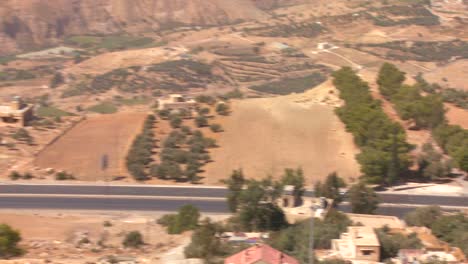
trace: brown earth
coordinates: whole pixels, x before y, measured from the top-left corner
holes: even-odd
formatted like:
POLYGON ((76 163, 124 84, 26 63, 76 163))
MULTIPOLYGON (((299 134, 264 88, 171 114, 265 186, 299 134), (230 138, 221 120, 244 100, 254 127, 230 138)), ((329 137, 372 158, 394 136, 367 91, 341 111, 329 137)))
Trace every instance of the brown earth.
POLYGON ((259 179, 269 175, 279 176, 285 168, 293 168, 302 167, 306 176, 308 185, 323 178, 329 173, 337 171, 339 175, 347 179, 356 178, 360 175, 359 166, 354 157, 358 152, 351 135, 345 132, 344 126, 333 112, 334 108, 339 102, 336 98, 336 92, 329 81, 319 87, 302 94, 271 98, 253 99, 238 101, 233 104, 233 114, 221 122, 226 131, 220 135, 219 142, 221 148, 211 151, 214 162, 207 165, 205 183, 218 183, 222 179, 228 177, 232 170, 242 168, 247 177, 259 179))
POLYGON ((450 104, 445 104, 445 107, 447 111, 446 114, 446 119, 447 117, 449 123, 454 125, 458 125, 464 128, 464 129, 468 129, 468 111, 450 104))
POLYGON ((466 80, 466 76, 468 76, 468 60, 459 60, 438 68, 430 72, 424 74, 424 78, 428 81, 432 83, 437 83, 443 87, 447 87, 452 88, 468 91, 468 83, 466 80))
POLYGON ((125 164, 125 160, 129 148, 135 136, 141 131, 143 123, 147 115, 146 113, 120 113, 110 115, 92 116, 81 122, 62 137, 39 154, 35 161, 35 165, 44 168, 52 168, 58 170, 64 170, 72 173, 80 180, 85 180, 90 181, 109 179, 108 177, 120 176, 124 176, 128 175, 125 164), (109 166, 107 170, 101 171, 101 162, 103 155, 107 155, 109 166))
POLYGON ((16 262, 5 262, 9 263, 36 263, 71 264, 94 263, 101 257, 110 255, 132 257, 136 259, 150 261, 145 263, 161 263, 161 259, 167 251, 184 243, 190 234, 174 235, 167 235, 165 228, 154 222, 163 214, 125 213, 75 212, 62 213, 49 211, 20 212, 2 211, 0 215, 0 223, 5 223, 20 231, 23 239, 19 245, 28 252, 16 262), (146 244, 142 249, 133 250, 122 248, 122 241, 125 234, 135 230, 141 233, 146 244), (89 243, 78 243, 84 236, 88 239, 89 243), (109 222, 111 226, 104 226, 104 222, 109 222), (99 246, 100 241, 106 247, 99 246), (24 262, 20 259, 30 260, 24 262))
MULTIPOLYGON (((191 25, 212 25, 229 23, 239 20, 261 19, 267 17, 266 13, 259 9, 252 0, 103 0, 86 0, 76 1, 72 4, 67 0, 26 0, 22 1, 10 0, 3 0, 0 9, 0 44, 2 48, 1 53, 14 52, 19 48, 24 49, 32 48, 34 45, 57 44, 59 40, 65 36, 85 34, 108 34, 125 32, 132 33, 139 33, 153 31, 161 28, 184 24, 191 25)), ((259 5, 269 0, 257 0, 259 5)))

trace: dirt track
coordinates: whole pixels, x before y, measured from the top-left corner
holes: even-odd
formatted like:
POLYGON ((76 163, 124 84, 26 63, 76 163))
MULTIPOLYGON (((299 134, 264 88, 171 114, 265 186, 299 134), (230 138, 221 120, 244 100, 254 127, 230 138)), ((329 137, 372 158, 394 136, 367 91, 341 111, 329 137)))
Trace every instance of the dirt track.
POLYGON ((71 172, 80 180, 103 180, 107 177, 126 175, 125 160, 129 147, 134 138, 141 130, 146 114, 142 113, 120 113, 111 115, 88 117, 88 119, 80 123, 61 138, 43 151, 35 161, 36 165, 43 168, 52 168, 71 172), (108 161, 109 167, 105 172, 101 171, 101 159, 104 154, 108 155, 108 161))
POLYGON ((337 171, 339 175, 347 178, 360 176, 359 167, 354 156, 358 151, 354 145, 351 135, 345 132, 344 126, 334 114, 332 104, 338 103, 331 98, 325 104, 323 101, 325 97, 335 97, 328 92, 332 89, 328 83, 320 87, 302 94, 272 98, 252 99, 236 102, 233 108, 233 114, 225 120, 223 126, 226 131, 219 140, 220 148, 213 151, 214 163, 210 163, 205 174, 210 176, 203 181, 209 183, 215 183, 224 178, 228 177, 233 169, 242 168, 247 176, 258 179, 268 175, 279 176, 285 168, 303 167, 308 184, 325 177, 330 172, 337 171))

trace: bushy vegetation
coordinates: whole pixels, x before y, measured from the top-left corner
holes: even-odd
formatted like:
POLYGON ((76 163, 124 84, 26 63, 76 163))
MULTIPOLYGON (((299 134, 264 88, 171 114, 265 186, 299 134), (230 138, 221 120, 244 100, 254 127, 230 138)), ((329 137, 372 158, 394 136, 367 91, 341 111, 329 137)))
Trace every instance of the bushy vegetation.
POLYGON ((23 174, 20 173, 16 171, 12 171, 9 176, 10 179, 13 180, 17 180, 21 179, 28 180, 33 178, 33 175, 31 173, 27 172, 23 174))
POLYGON ((231 220, 231 224, 237 229, 247 231, 279 230, 287 225, 283 211, 273 202, 279 198, 285 185, 292 185, 293 189, 292 193, 297 203, 300 204, 304 191, 304 176, 301 169, 294 170, 292 169, 286 169, 280 181, 274 181, 269 177, 259 180, 247 180, 244 176, 242 170, 234 170, 229 178, 225 182, 228 187, 229 192, 227 197, 230 210, 236 214, 231 220))
POLYGON ((451 41, 428 42, 420 41, 412 42, 410 46, 406 41, 394 41, 385 43, 358 45, 358 48, 364 46, 385 48, 389 50, 386 54, 385 57, 392 60, 396 60, 405 61, 409 60, 424 61, 447 61, 454 57, 463 58, 468 58, 468 42, 457 40, 451 41))
POLYGON ((169 234, 179 234, 189 230, 194 230, 198 226, 198 222, 200 217, 200 212, 195 206, 191 205, 186 205, 179 208, 179 209, 177 214, 173 214, 165 215, 160 219, 159 218, 158 223, 166 227, 169 234))
POLYGON ((8 68, 2 70, 4 71, 0 71, 0 81, 14 81, 27 80, 36 78, 36 76, 32 71, 19 69, 8 68))
MULTIPOLYGON (((305 221, 286 228, 273 234, 269 242, 272 246, 283 252, 296 258, 302 263, 308 263, 309 255, 309 245, 310 225, 310 221, 305 221)), ((314 232, 313 237, 315 249, 329 249, 331 246, 331 240, 339 238, 341 233, 346 231, 347 227, 353 223, 345 214, 334 210, 331 210, 323 220, 318 219, 314 220, 314 232)))
POLYGON ((385 227, 376 230, 377 236, 381 246, 381 260, 385 260, 387 259, 396 257, 400 249, 419 249, 423 247, 422 243, 415 233, 410 234, 406 236, 406 235, 399 233, 391 233, 389 228, 385 227))
POLYGON ((56 88, 65 82, 65 80, 63 76, 60 72, 57 72, 53 77, 51 80, 50 85, 51 88, 56 88))
POLYGON ((319 72, 315 72, 307 76, 298 78, 283 79, 282 80, 255 86, 250 87, 250 89, 260 92, 284 95, 292 93, 298 93, 303 92, 314 87, 318 85, 326 80, 326 76, 319 72))
POLYGON ((153 125, 156 119, 153 115, 149 115, 145 121, 142 132, 137 136, 132 145, 127 156, 126 161, 126 165, 130 173, 135 179, 139 181, 146 180, 149 176, 146 168, 152 160, 152 152, 155 145, 155 140, 153 130, 153 125))
POLYGON ((345 124, 348 130, 354 135, 354 139, 357 145, 361 147, 361 153, 356 157, 361 166, 361 170, 364 175, 364 179, 369 182, 383 184, 392 184, 406 173, 411 162, 408 153, 412 147, 406 141, 406 135, 404 130, 400 125, 395 122, 391 121, 383 111, 379 101, 372 99, 367 83, 361 80, 351 68, 345 67, 333 74, 334 80, 333 82, 340 92, 340 97, 345 101, 345 105, 337 109, 337 113, 340 118, 345 124))
POLYGON ((456 247, 460 247, 465 254, 468 254, 468 218, 460 213, 456 214, 444 215, 438 206, 429 206, 431 207, 419 208, 405 216, 405 219, 408 225, 417 226, 424 226, 432 229, 433 234, 437 236, 440 239, 456 247))
POLYGON ((429 26, 440 25, 439 17, 433 14, 428 10, 421 6, 388 6, 390 7, 385 7, 379 10, 382 14, 378 16, 372 18, 374 25, 385 27, 392 27, 402 25, 410 25, 429 26), (406 18, 397 19, 393 19, 384 14, 386 13, 391 16, 406 17, 406 18))
POLYGON ((451 103, 461 108, 468 110, 468 92, 460 89, 448 88, 443 88, 436 83, 429 84, 422 76, 422 74, 418 74, 415 78, 417 82, 416 86, 423 91, 430 94, 436 94, 440 95, 445 102, 451 103))
POLYGON ((22 128, 19 128, 16 132, 12 134, 12 138, 19 141, 26 143, 29 145, 31 145, 34 143, 34 139, 33 138, 26 129, 22 128))
POLYGON ((139 247, 143 245, 144 245, 143 237, 141 233, 138 231, 132 231, 126 234, 122 243, 124 247, 138 248, 139 247))
POLYGON ((376 193, 372 188, 368 187, 362 182, 352 185, 348 193, 351 205, 351 209, 353 213, 364 214, 374 214, 378 207, 380 200, 376 193))
POLYGON ((62 171, 63 172, 59 172, 55 174, 55 179, 59 181, 68 180, 74 180, 76 179, 73 174, 62 171))
POLYGON ((222 263, 223 258, 235 253, 241 250, 243 248, 238 248, 234 249, 229 245, 222 242, 219 238, 224 231, 224 227, 217 223, 213 222, 208 218, 201 222, 200 226, 196 229, 192 235, 191 239, 191 243, 186 247, 184 253, 187 258, 200 258, 205 260, 205 262, 210 264, 215 263, 222 263))
MULTIPOLYGON (((420 79, 418 84, 412 87, 403 85, 404 77, 404 73, 398 70, 394 65, 386 63, 382 67, 379 74, 378 82, 381 93, 394 103, 399 114, 404 119, 413 119, 417 128, 425 128, 432 129, 432 133, 437 142, 447 154, 451 156, 454 161, 454 165, 465 171, 468 171, 468 131, 458 126, 447 124, 445 117, 445 112, 441 98, 437 95, 420 96, 419 86, 427 86, 420 79)), ((430 173, 434 176, 443 174, 443 170, 446 165, 440 164, 420 164, 427 166, 422 169, 431 169, 430 173)), ((441 158, 430 154, 432 162, 442 161, 441 158)), ((428 161, 428 157, 424 160, 428 161)))
POLYGON ((454 161, 454 165, 458 167, 465 172, 468 171, 468 130, 456 125, 451 125, 444 123, 436 127, 433 131, 433 135, 437 142, 443 149, 454 161))
POLYGON ((341 178, 340 178, 336 172, 329 174, 324 182, 318 181, 315 185, 315 196, 318 197, 325 197, 333 200, 334 206, 336 206, 342 201, 344 197, 342 196, 340 192, 340 188, 342 188, 346 187, 346 185, 345 181, 341 178))
POLYGON ((427 143, 422 146, 422 151, 418 158, 418 174, 421 178, 432 180, 436 180, 445 176, 449 175, 451 171, 451 162, 444 159, 443 155, 435 150, 431 143, 427 143))
POLYGON ((85 79, 81 79, 70 84, 68 89, 63 92, 62 97, 67 97, 85 94, 97 94, 106 92, 114 88, 124 92, 132 93, 144 91, 151 91, 158 93, 162 90, 168 90, 174 92, 178 92, 185 91, 190 88, 199 87, 205 87, 207 83, 223 83, 225 80, 211 72, 211 65, 191 60, 177 60, 175 61, 167 61, 144 68, 137 66, 116 69, 96 76, 89 76, 85 79))
POLYGON ((207 151, 210 148, 216 147, 216 141, 210 138, 206 138, 201 131, 192 131, 187 127, 183 126, 178 130, 172 131, 163 143, 160 158, 161 162, 158 164, 153 164, 151 168, 151 176, 161 179, 170 179, 178 181, 186 181, 195 182, 199 179, 198 175, 203 165, 210 161, 210 157, 207 151))
POLYGON ((380 70, 377 82, 378 83, 380 92, 388 99, 395 104, 395 107, 398 113, 403 120, 413 120, 414 124, 417 129, 424 128, 433 128, 442 123, 445 119, 444 115, 445 113, 442 100, 439 96, 435 95, 422 96, 417 85, 413 86, 403 85, 405 78, 405 73, 401 72, 393 64, 385 63, 380 70))
POLYGON ((24 252, 18 245, 18 244, 21 240, 21 236, 19 232, 13 229, 8 225, 4 224, 0 224, 0 258, 5 259, 6 259, 18 256, 24 253, 24 252))

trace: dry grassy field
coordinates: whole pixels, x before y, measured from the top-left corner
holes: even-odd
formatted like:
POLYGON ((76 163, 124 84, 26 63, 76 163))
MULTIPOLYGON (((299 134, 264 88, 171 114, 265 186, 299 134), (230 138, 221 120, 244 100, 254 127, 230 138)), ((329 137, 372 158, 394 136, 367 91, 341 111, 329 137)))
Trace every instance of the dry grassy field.
POLYGON ((260 179, 268 175, 280 176, 284 169, 302 167, 304 171, 309 184, 326 177, 328 173, 335 171, 341 176, 347 178, 360 176, 359 167, 355 159, 355 155, 358 151, 353 143, 352 136, 345 131, 344 126, 333 112, 336 101, 334 94, 328 94, 331 89, 330 82, 303 94, 271 98, 251 99, 236 102, 233 106, 233 113, 222 122, 226 132, 222 133, 218 141, 221 147, 212 151, 214 162, 209 164, 206 169, 204 183, 216 183, 229 176, 233 169, 242 168, 247 177, 260 179))
POLYGON ((146 114, 142 113, 120 113, 118 114, 88 117, 43 151, 39 155, 35 161, 36 165, 43 168, 52 168, 73 173, 80 180, 103 180, 107 177, 127 175, 125 164, 125 158, 128 150, 134 138, 141 130, 146 114), (109 166, 106 171, 101 171, 101 160, 103 155, 108 155, 108 162, 109 166))

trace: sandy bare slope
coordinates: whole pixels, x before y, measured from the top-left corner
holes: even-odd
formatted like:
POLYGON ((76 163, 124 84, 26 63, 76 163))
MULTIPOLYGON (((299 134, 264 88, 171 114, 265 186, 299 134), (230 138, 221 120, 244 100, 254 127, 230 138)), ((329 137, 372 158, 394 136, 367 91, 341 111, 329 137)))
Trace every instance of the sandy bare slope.
POLYGON ((242 168, 248 177, 262 178, 267 175, 279 176, 285 168, 303 167, 309 184, 323 178, 330 172, 337 171, 339 175, 347 178, 359 176, 359 168, 354 156, 358 152, 352 140, 352 136, 345 132, 344 126, 333 112, 336 101, 333 94, 328 94, 331 89, 329 82, 325 84, 304 94, 273 98, 251 99, 235 102, 233 115, 225 120, 224 127, 226 132, 222 134, 219 143, 221 147, 213 152, 215 162, 208 165, 206 175, 210 175, 205 182, 215 182, 228 176, 233 169, 242 168))

